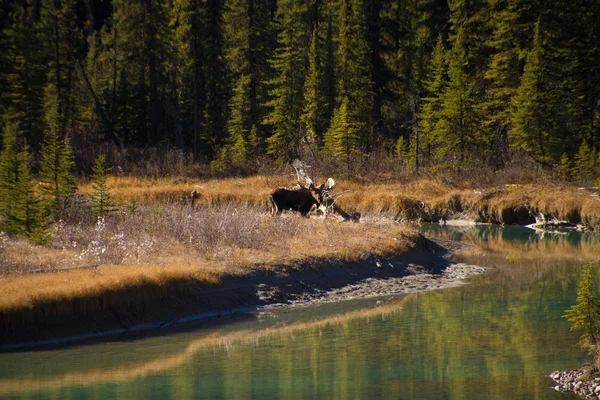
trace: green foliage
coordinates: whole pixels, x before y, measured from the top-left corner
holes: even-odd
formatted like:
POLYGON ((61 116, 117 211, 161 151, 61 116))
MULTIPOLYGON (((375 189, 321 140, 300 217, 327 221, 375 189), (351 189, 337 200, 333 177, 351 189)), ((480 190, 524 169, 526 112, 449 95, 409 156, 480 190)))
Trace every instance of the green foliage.
POLYGON ((271 110, 263 122, 272 126, 273 133, 267 140, 267 153, 275 156, 280 160, 289 161, 299 156, 304 140, 304 132, 303 125, 300 119, 304 105, 304 99, 303 92, 306 73, 307 55, 305 50, 310 40, 309 13, 308 1, 280 0, 277 12, 277 18, 281 31, 278 36, 279 49, 271 62, 273 68, 276 72, 276 77, 270 82, 273 88, 270 93, 273 99, 266 103, 271 110))
POLYGON ((304 91, 305 105, 301 119, 304 124, 305 134, 305 140, 309 143, 319 142, 322 138, 327 122, 325 113, 327 109, 326 104, 326 97, 323 88, 323 72, 319 49, 319 38, 317 32, 317 26, 313 30, 309 51, 309 55, 308 59, 309 63, 308 74, 306 79, 304 91))
POLYGON ((583 333, 580 335, 578 345, 582 348, 587 350, 594 355, 596 364, 600 361, 599 356, 599 351, 598 340, 600 337, 600 312, 598 308, 598 300, 596 296, 595 277, 594 272, 595 266, 592 262, 588 262, 583 268, 577 294, 576 304, 566 311, 564 316, 571 324, 571 330, 583 330, 583 333))
POLYGON ((400 136, 396 142, 395 149, 394 148, 396 157, 401 158, 405 157, 408 153, 410 151, 409 146, 409 142, 405 140, 404 136, 400 136))
MULTIPOLYGON (((269 155, 281 161, 288 161, 319 146, 343 161, 387 147, 401 136, 413 142, 411 161, 428 164, 435 169, 459 169, 482 163, 501 169, 514 155, 525 154, 548 170, 558 165, 558 176, 567 176, 562 154, 575 163, 574 180, 589 181, 595 177, 587 162, 600 150, 600 67, 600 3, 579 0, 545 3, 538 0, 508 1, 460 0, 411 0, 387 1, 345 0, 175 0, 168 2, 149 0, 94 2, 41 0, 37 2, 9 2, 0 7, 0 115, 13 117, 36 158, 31 165, 41 165, 44 132, 55 130, 58 138, 71 137, 83 145, 110 142, 117 146, 175 146, 194 155, 194 160, 248 168, 257 156, 269 155), (591 155, 577 153, 585 140, 591 155)), ((86 159, 84 149, 76 159, 86 159)))
POLYGON ((570 179, 572 170, 571 161, 567 153, 566 152, 561 155, 560 163, 556 168, 556 174, 557 178, 564 180, 566 180, 570 179))
POLYGON ((45 133, 46 134, 41 152, 40 171, 40 178, 41 192, 46 198, 46 202, 47 208, 53 216, 55 220, 61 219, 65 204, 65 199, 77 192, 77 184, 73 175, 74 163, 72 151, 68 138, 60 141, 54 128, 45 133))
POLYGON ((545 123, 546 119, 544 117, 546 98, 545 100, 544 79, 543 73, 544 65, 543 50, 541 44, 540 21, 537 22, 533 48, 528 55, 520 85, 516 94, 512 101, 513 146, 524 151, 533 159, 541 163, 548 163, 550 158, 548 146, 549 130, 545 123))
POLYGON ((43 214, 39 202, 34 196, 32 179, 30 169, 30 158, 27 146, 22 141, 17 122, 7 120, 3 135, 3 148, 0 154, 0 216, 1 214, 0 226, 3 231, 12 235, 25 235, 39 242, 45 241, 46 233, 43 228, 44 223, 43 214))
POLYGON ((106 164, 105 155, 101 154, 96 159, 93 168, 92 183, 93 193, 91 194, 92 206, 96 216, 98 219, 103 218, 111 212, 114 211, 114 205, 107 187, 107 174, 110 169, 106 164))
POLYGON ((341 5, 339 19, 340 40, 338 49, 339 69, 338 91, 339 95, 339 104, 334 113, 331 124, 324 138, 324 149, 335 157, 346 162, 348 169, 353 156, 367 152, 370 145, 371 110, 373 105, 373 97, 371 71, 368 60, 369 53, 363 4, 361 0, 342 0, 341 5))
POLYGON ((353 118, 349 115, 348 100, 344 99, 340 107, 335 111, 331 126, 325 136, 324 143, 324 147, 335 157, 345 162, 348 169, 350 169, 353 158, 361 153, 358 151, 360 139, 360 126, 355 123, 353 118))
POLYGON ((456 167, 463 167, 467 161, 476 160, 476 156, 481 157, 481 152, 474 151, 485 147, 486 137, 482 135, 479 111, 476 106, 475 89, 475 81, 465 68, 468 64, 467 52, 465 46, 463 34, 459 33, 458 38, 451 51, 448 72, 449 80, 441 97, 441 108, 438 120, 431 139, 436 146, 436 157, 447 162, 456 167))
POLYGON ((591 183, 597 174, 596 172, 597 156, 596 152, 591 150, 586 141, 584 141, 579 148, 579 150, 575 157, 574 165, 572 171, 573 176, 581 183, 591 183))
POLYGON ((442 102, 441 95, 444 93, 447 82, 446 72, 447 73, 446 53, 444 47, 444 42, 441 35, 437 38, 437 42, 428 65, 428 71, 426 80, 424 81, 424 85, 427 95, 423 100, 423 104, 421 108, 420 122, 421 134, 421 142, 423 146, 429 149, 426 154, 430 153, 432 148, 436 143, 435 138, 437 135, 437 125, 439 121, 442 107, 442 102))

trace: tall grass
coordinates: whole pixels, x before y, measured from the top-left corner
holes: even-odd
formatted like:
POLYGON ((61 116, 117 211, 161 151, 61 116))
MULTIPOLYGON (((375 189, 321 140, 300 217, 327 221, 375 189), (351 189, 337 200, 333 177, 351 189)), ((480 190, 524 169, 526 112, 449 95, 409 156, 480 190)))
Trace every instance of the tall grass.
MULTIPOLYGON (((402 220, 420 217, 434 219, 446 214, 460 214, 484 222, 510 222, 507 217, 512 209, 524 205, 535 214, 543 213, 547 218, 556 218, 577 223, 583 222, 592 227, 600 227, 600 202, 598 196, 588 189, 580 190, 576 187, 547 183, 512 184, 483 187, 475 185, 471 182, 456 182, 449 179, 419 178, 402 182, 368 183, 339 179, 335 176, 338 184, 334 192, 345 192, 336 202, 347 211, 359 211, 365 215, 384 214, 388 217, 402 220)), ((245 178, 231 178, 219 180, 149 179, 130 177, 112 177, 109 181, 109 191, 125 205, 133 201, 142 204, 153 204, 167 202, 190 202, 189 197, 193 190, 200 194, 195 204, 210 206, 223 205, 250 206, 262 210, 268 210, 268 196, 274 188, 295 183, 295 176, 291 175, 276 176, 256 176, 245 178)), ((82 192, 87 193, 91 192, 90 185, 82 185, 82 192)), ((317 183, 324 182, 326 177, 316 176, 317 183)))
POLYGON ((195 208, 180 204, 140 206, 134 213, 110 216, 95 223, 59 224, 48 247, 29 245, 32 254, 39 254, 38 259, 47 261, 36 263, 34 257, 29 264, 19 264, 27 244, 19 242, 6 246, 2 256, 7 261, 0 277, 0 312, 31 309, 42 310, 44 315, 69 314, 73 306, 69 301, 76 299, 87 299, 89 310, 182 295, 190 286, 185 283, 202 284, 216 284, 224 273, 234 273, 245 268, 293 268, 311 263, 316 266, 328 262, 358 261, 373 256, 397 255, 409 248, 413 240, 411 231, 398 226, 379 227, 371 225, 343 223, 302 218, 292 215, 276 218, 248 206, 227 205, 195 208), (57 309, 52 305, 58 303, 63 305, 57 309), (46 273, 31 274, 42 270, 46 273))

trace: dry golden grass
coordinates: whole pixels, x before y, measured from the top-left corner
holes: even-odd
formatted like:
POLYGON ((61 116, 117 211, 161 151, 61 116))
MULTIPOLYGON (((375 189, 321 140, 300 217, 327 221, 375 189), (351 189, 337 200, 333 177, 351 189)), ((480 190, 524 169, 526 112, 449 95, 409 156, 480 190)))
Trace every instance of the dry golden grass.
MULTIPOLYGON (((219 284, 222 271, 217 267, 205 265, 164 265, 101 266, 93 268, 64 271, 15 277, 7 277, 0 279, 0 287, 3 295, 0 299, 0 311, 6 311, 26 309, 33 309, 39 305, 95 297, 104 295, 106 303, 103 307, 119 306, 133 299, 125 298, 120 299, 118 295, 111 295, 111 292, 121 292, 134 288, 153 287, 159 290, 167 287, 169 283, 177 281, 186 281, 208 285, 219 284)), ((141 292, 134 301, 140 302, 151 299, 146 297, 156 297, 157 293, 141 292)))
MULTIPOLYGON (((450 200, 458 197, 463 208, 475 216, 481 209, 486 209, 487 214, 496 218, 501 222, 503 210, 527 204, 534 209, 559 219, 569 219, 578 214, 591 223, 600 222, 600 200, 587 189, 579 190, 575 187, 570 187, 547 184, 535 184, 513 185, 483 188, 473 187, 458 187, 437 179, 424 178, 404 183, 383 183, 367 184, 339 180, 335 192, 349 191, 338 198, 338 204, 345 209, 377 214, 383 213, 393 217, 418 201, 424 202, 429 209, 435 209, 441 212, 446 211, 450 200)), ((141 203, 153 203, 167 201, 178 201, 196 189, 201 195, 198 204, 214 205, 223 204, 247 205, 267 210, 269 193, 278 186, 292 185, 296 182, 293 176, 266 177, 260 176, 203 181, 172 179, 143 179, 131 177, 111 177, 107 183, 112 196, 127 202, 134 199, 141 203)), ((81 190, 84 194, 91 192, 91 185, 82 185, 81 190)), ((320 183, 326 179, 316 179, 320 183)))
MULTIPOLYGON (((295 226, 296 234, 275 236, 266 241, 250 247, 239 246, 219 247, 210 252, 194 253, 180 243, 168 243, 169 250, 164 254, 150 254, 155 263, 111 265, 101 265, 97 267, 31 275, 9 276, 0 279, 0 312, 10 312, 18 310, 36 309, 45 305, 66 302, 76 299, 90 299, 90 311, 129 304, 136 304, 171 296, 186 295, 178 292, 187 287, 185 283, 208 285, 218 284, 224 273, 233 273, 244 268, 257 268, 277 270, 284 268, 294 268, 309 264, 317 266, 324 263, 337 263, 363 260, 372 256, 387 256, 400 254, 411 247, 415 233, 406 227, 394 226, 379 227, 374 225, 345 223, 290 217, 276 219, 262 215, 264 222, 261 229, 273 232, 281 228, 280 224, 295 226), (135 289, 135 293, 123 295, 129 289, 135 289), (175 289, 169 284, 179 283, 175 289)), ((44 314, 69 314, 71 309, 67 308, 50 308, 44 314)))

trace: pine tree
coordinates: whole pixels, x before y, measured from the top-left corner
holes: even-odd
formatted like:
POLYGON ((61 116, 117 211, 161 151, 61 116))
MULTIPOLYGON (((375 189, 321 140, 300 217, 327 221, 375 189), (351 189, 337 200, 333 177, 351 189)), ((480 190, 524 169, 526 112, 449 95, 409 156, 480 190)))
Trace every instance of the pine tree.
POLYGON ((555 170, 557 178, 567 182, 571 177, 572 167, 570 158, 565 151, 561 156, 560 162, 555 170))
POLYGON ((24 2, 9 2, 0 12, 4 14, 0 23, 0 51, 2 55, 0 59, 0 115, 18 121, 20 131, 25 139, 37 149, 37 145, 41 142, 43 123, 42 100, 46 76, 46 67, 41 56, 41 49, 42 45, 36 24, 36 14, 40 8, 33 5, 29 5, 24 2))
POLYGON ((512 101, 512 129, 513 147, 525 151, 534 161, 546 165, 552 160, 549 147, 550 130, 546 123, 547 107, 548 100, 546 96, 547 92, 544 86, 544 58, 541 40, 541 25, 538 19, 535 31, 534 44, 532 49, 528 55, 520 85, 512 101))
POLYGON ((65 200, 77 191, 77 185, 73 174, 74 162, 71 147, 67 138, 60 140, 55 129, 52 129, 47 132, 42 148, 40 165, 41 191, 46 198, 47 207, 56 221, 62 217, 65 205, 65 200))
POLYGON ((43 41, 44 59, 47 64, 47 83, 44 90, 44 110, 46 126, 56 128, 61 136, 65 135, 67 131, 75 127, 75 123, 79 121, 79 115, 77 99, 80 89, 78 85, 79 81, 75 69, 78 52, 83 43, 83 37, 81 31, 76 24, 76 2, 72 0, 57 1, 53 0, 44 0, 41 7, 40 22, 43 41))
POLYGON ((204 6, 204 17, 201 26, 203 30, 202 35, 205 41, 203 56, 205 73, 205 98, 203 138, 208 145, 206 149, 208 157, 212 159, 218 155, 218 151, 224 143, 226 135, 226 120, 227 98, 225 84, 225 73, 218 73, 225 70, 222 26, 223 12, 222 0, 206 0, 204 6))
POLYGON ((478 111, 476 107, 476 99, 474 91, 475 81, 468 73, 466 69, 468 65, 467 53, 463 45, 463 36, 459 30, 456 41, 451 51, 448 72, 449 80, 441 99, 442 105, 435 131, 434 141, 437 147, 436 155, 439 159, 448 161, 456 167, 461 167, 475 156, 482 157, 481 153, 477 154, 474 150, 485 146, 485 139, 477 135, 480 128, 478 111))
POLYGON ((361 154, 359 151, 360 145, 360 126, 355 123, 355 119, 351 117, 348 105, 348 99, 344 98, 341 105, 335 111, 330 127, 324 139, 324 147, 334 157, 345 162, 347 169, 350 170, 352 162, 354 156, 361 154))
POLYGON ((92 207, 98 219, 103 218, 114 210, 114 205, 107 187, 107 176, 109 169, 106 165, 105 155, 101 154, 96 159, 93 167, 92 182, 92 188, 94 191, 91 196, 92 203, 92 207))
POLYGON ((277 75, 271 82, 273 88, 271 92, 272 99, 266 105, 272 109, 263 122, 272 127, 273 133, 267 140, 267 153, 275 155, 281 161, 289 161, 299 156, 305 139, 303 125, 300 119, 304 105, 303 97, 304 82, 306 75, 307 54, 306 49, 310 39, 310 23, 308 1, 280 0, 277 12, 277 18, 281 31, 278 36, 279 49, 271 63, 277 75))
POLYGON ((484 73, 486 94, 482 99, 481 105, 484 115, 485 127, 494 133, 495 163, 499 166, 508 159, 508 137, 511 120, 511 100, 515 95, 520 83, 521 72, 523 67, 523 54, 530 47, 533 40, 535 20, 540 7, 537 0, 526 0, 518 2, 492 2, 488 4, 490 16, 488 22, 492 31, 486 45, 492 49, 489 65, 484 73))
POLYGON ((600 337, 600 311, 597 304, 598 300, 596 296, 595 283, 594 264, 590 262, 584 265, 581 275, 581 279, 578 287, 576 304, 566 311, 564 316, 568 321, 572 323, 571 330, 583 330, 578 343, 580 347, 587 350, 594 355, 596 365, 600 360, 600 349, 598 345, 598 341, 600 337))
POLYGON ((33 184, 30 171, 30 157, 26 143, 21 143, 21 134, 18 127, 18 123, 14 121, 5 121, 5 127, 3 135, 3 148, 0 154, 0 214, 2 218, 0 222, 2 230, 12 235, 27 235, 40 242, 44 239, 43 230, 43 222, 39 204, 33 193, 33 184))
POLYGON ((231 0, 226 5, 226 11, 224 17, 226 59, 230 72, 230 77, 233 93, 229 100, 229 113, 227 123, 227 142, 221 154, 220 163, 232 163, 238 166, 245 166, 248 160, 247 137, 253 122, 252 107, 257 98, 252 98, 253 91, 252 84, 254 72, 251 67, 252 57, 252 42, 251 22, 254 17, 254 9, 244 0, 231 0))
POLYGON ((301 119, 305 126, 306 133, 305 138, 310 143, 320 143, 328 122, 326 113, 327 111, 327 103, 326 96, 323 85, 323 68, 320 56, 321 52, 318 33, 318 24, 313 30, 309 51, 308 61, 309 61, 308 73, 305 84, 304 93, 305 105, 301 119))
POLYGON ((371 73, 369 48, 366 35, 366 26, 362 0, 342 0, 340 6, 339 23, 338 68, 339 82, 338 86, 339 104, 336 110, 329 129, 325 134, 324 145, 324 150, 332 153, 335 157, 345 161, 349 165, 353 155, 363 154, 369 151, 372 143, 371 130, 373 124, 371 120, 373 105, 373 89, 371 73))
POLYGON ((425 155, 428 159, 435 150, 431 148, 435 143, 435 138, 437 135, 437 124, 439 120, 442 107, 442 98, 447 82, 446 71, 447 73, 447 66, 443 39, 440 34, 430 60, 428 70, 427 77, 423 84, 427 95, 423 98, 420 116, 421 140, 425 155))
POLYGON ((579 148, 579 150, 575 157, 574 165, 572 173, 579 183, 591 183, 596 176, 596 169, 597 155, 595 151, 592 151, 586 141, 584 141, 579 148))

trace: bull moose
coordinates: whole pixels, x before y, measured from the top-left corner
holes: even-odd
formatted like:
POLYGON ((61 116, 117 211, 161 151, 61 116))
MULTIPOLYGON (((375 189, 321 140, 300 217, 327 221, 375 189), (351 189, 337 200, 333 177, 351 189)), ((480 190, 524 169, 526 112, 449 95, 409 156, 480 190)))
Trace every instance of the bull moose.
POLYGON ((278 188, 269 197, 272 209, 272 214, 273 216, 281 214, 283 210, 291 210, 300 212, 302 216, 307 216, 308 213, 319 208, 320 204, 313 196, 310 190, 305 188, 301 188, 296 190, 292 190, 283 188, 278 188))
POLYGON ((300 212, 302 216, 306 216, 312 211, 319 210, 326 216, 330 213, 334 212, 340 214, 344 220, 348 221, 359 222, 360 218, 360 213, 348 214, 335 203, 335 198, 346 192, 338 193, 334 195, 332 192, 336 184, 333 178, 328 178, 325 183, 317 186, 307 173, 307 169, 311 167, 296 159, 292 161, 292 165, 296 171, 298 182, 296 186, 292 188, 279 188, 270 194, 269 198, 272 209, 272 216, 279 215, 285 210, 290 210, 300 212))

